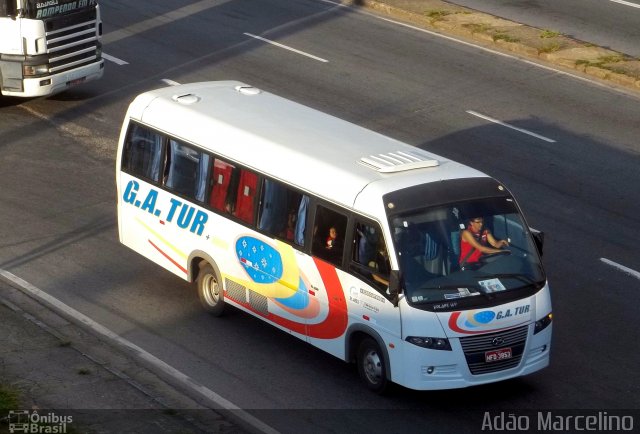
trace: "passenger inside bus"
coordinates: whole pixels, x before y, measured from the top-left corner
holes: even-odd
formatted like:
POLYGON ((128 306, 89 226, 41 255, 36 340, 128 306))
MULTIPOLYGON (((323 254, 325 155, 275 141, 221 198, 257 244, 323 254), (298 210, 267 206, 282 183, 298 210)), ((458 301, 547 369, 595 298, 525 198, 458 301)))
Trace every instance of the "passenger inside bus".
POLYGON ((325 247, 326 249, 330 249, 334 248, 335 245, 336 247, 337 242, 336 237, 337 239, 337 232, 335 227, 332 225, 329 229, 328 236, 326 240, 325 247))
POLYGON ((347 222, 346 216, 324 207, 319 204, 316 209, 315 223, 313 237, 312 254, 328 261, 336 265, 341 264, 344 247, 347 222))

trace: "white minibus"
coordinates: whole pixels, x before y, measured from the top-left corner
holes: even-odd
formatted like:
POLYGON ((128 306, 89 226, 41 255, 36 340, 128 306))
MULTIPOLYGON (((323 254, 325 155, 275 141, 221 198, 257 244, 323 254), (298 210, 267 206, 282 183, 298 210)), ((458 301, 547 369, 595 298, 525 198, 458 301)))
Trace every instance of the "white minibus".
POLYGON ((116 167, 118 223, 120 242, 194 285, 205 309, 219 316, 227 304, 253 315, 345 361, 355 363, 367 388, 383 393, 391 382, 416 390, 457 388, 494 382, 532 373, 549 365, 552 310, 548 284, 541 261, 542 234, 529 228, 513 196, 503 184, 479 171, 240 82, 222 81, 179 85, 142 93, 130 104, 120 133, 116 167))

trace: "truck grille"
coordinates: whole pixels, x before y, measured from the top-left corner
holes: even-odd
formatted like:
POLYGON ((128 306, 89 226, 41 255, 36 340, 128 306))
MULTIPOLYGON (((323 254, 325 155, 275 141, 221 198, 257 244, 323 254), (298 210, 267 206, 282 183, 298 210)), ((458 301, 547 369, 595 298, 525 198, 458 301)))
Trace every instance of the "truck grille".
POLYGON ((513 368, 519 365, 525 347, 528 331, 528 326, 522 326, 522 327, 485 335, 465 337, 460 340, 470 372, 474 375, 484 374, 503 370, 513 368), (485 352, 509 347, 507 348, 511 348, 512 357, 508 359, 491 362, 485 362, 485 352))
POLYGON ((49 68, 51 73, 57 73, 100 60, 98 49, 100 45, 96 31, 97 21, 97 14, 95 9, 90 10, 51 19, 46 21, 46 35, 47 51, 49 55, 49 68))

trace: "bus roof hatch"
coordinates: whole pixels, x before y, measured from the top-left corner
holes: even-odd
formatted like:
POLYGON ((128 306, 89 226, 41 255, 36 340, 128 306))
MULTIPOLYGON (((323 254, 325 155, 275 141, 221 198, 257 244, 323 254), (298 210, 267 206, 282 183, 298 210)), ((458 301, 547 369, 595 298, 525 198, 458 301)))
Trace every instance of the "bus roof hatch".
POLYGON ((417 150, 415 151, 397 151, 384 154, 372 155, 366 157, 362 157, 359 161, 360 164, 382 173, 390 173, 422 168, 437 167, 439 164, 438 160, 432 159, 430 155, 423 151, 417 150))

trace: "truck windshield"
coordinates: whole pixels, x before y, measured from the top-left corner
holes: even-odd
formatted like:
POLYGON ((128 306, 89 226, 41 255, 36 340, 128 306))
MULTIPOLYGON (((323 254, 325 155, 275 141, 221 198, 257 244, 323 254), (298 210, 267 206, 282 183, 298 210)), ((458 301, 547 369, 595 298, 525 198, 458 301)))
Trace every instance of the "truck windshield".
POLYGON ((461 201, 429 208, 415 209, 393 216, 390 220, 406 297, 411 305, 422 305, 475 299, 472 304, 480 304, 517 290, 536 290, 542 287, 546 281, 535 243, 513 199, 508 196, 461 201), (483 253, 469 242, 463 240, 465 230, 481 245, 488 247, 494 253, 483 253))
POLYGON ((29 0, 25 2, 24 11, 25 17, 35 19, 43 19, 69 13, 88 8, 94 8, 97 4, 97 0, 29 0))

